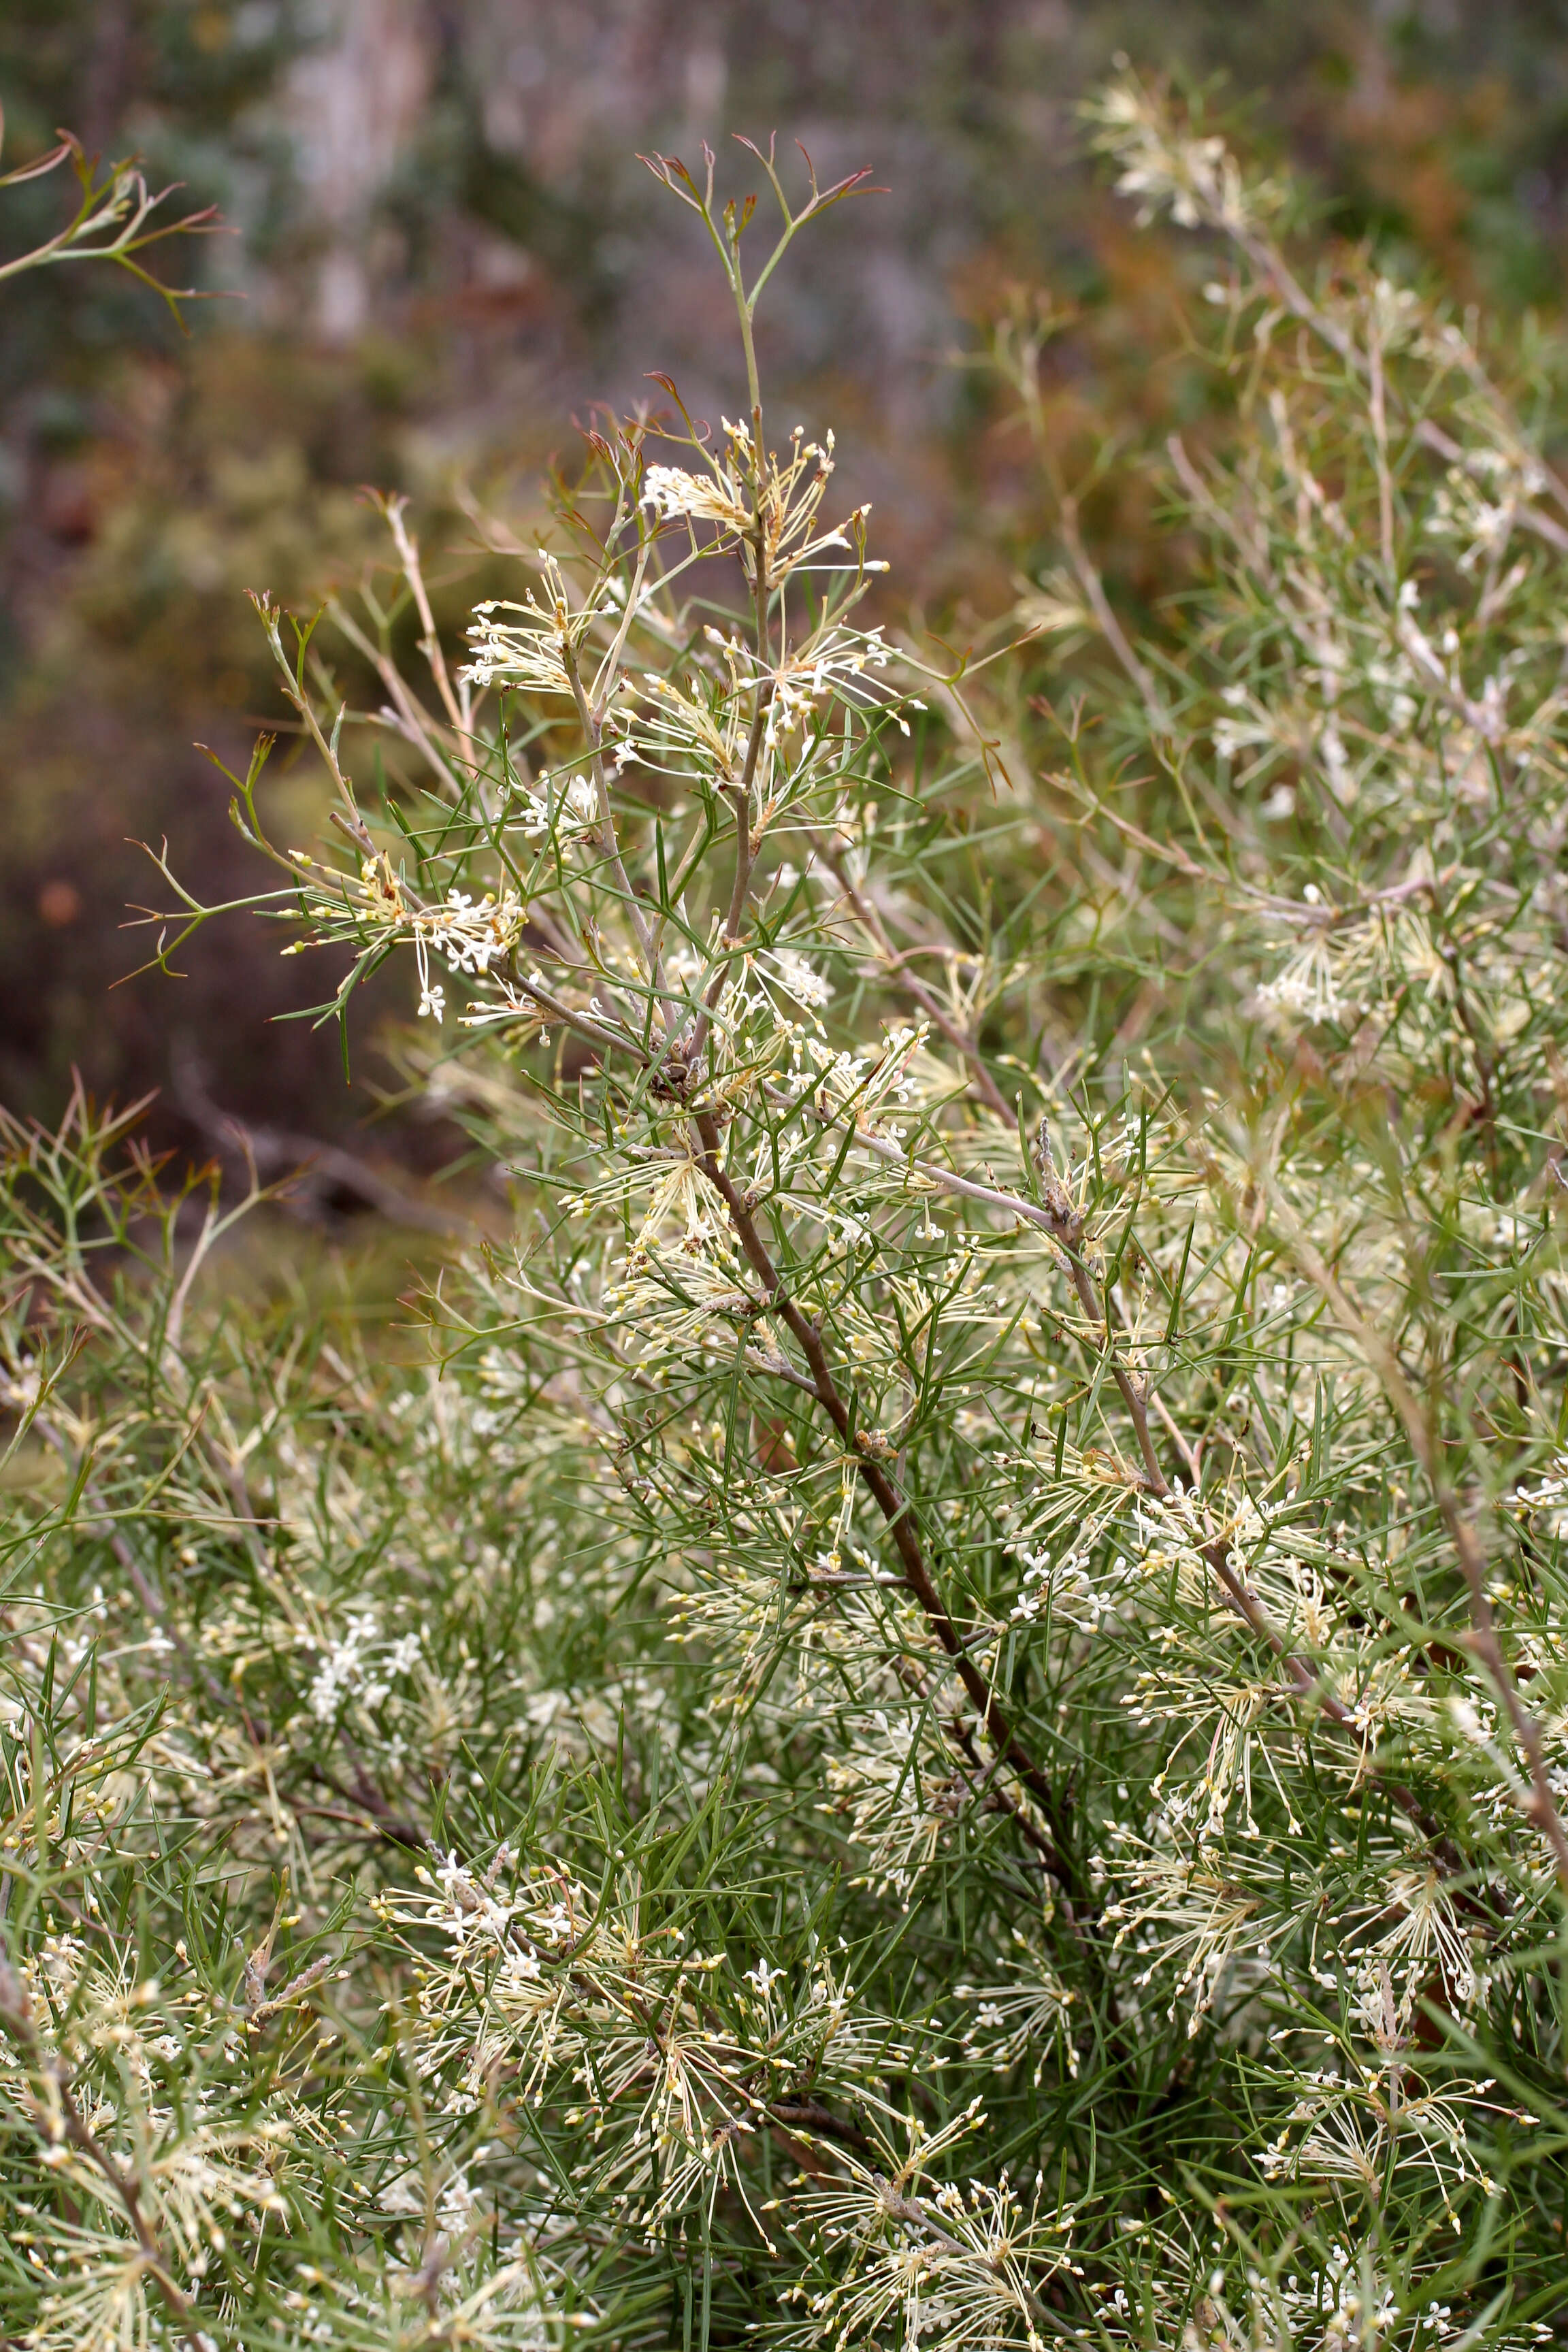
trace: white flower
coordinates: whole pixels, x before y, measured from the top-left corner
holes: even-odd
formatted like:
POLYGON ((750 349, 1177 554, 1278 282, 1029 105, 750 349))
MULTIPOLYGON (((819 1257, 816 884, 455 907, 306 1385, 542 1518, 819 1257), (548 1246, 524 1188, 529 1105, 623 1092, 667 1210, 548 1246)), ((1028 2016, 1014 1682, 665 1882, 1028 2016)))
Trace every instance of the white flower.
POLYGON ((377 1620, 372 1612, 350 1615, 342 1637, 329 1652, 320 1666, 309 1694, 310 1710, 320 1721, 331 1721, 344 1697, 355 1687, 363 1684, 367 1654, 377 1635, 377 1620))
POLYGON ((489 892, 476 904, 470 896, 454 887, 449 891, 447 902, 422 919, 418 938, 446 958, 450 971, 483 978, 492 962, 510 951, 521 929, 524 919, 523 902, 514 891, 505 891, 499 901, 489 892))
POLYGON ((541 782, 551 797, 542 800, 536 793, 528 792, 518 826, 527 839, 538 840, 552 834, 563 839, 593 830, 599 824, 600 813, 597 791, 591 779, 584 775, 572 778, 563 790, 551 790, 551 778, 542 773, 541 782))
POLYGON ((671 467, 651 466, 645 474, 642 503, 650 508, 658 521, 685 518, 715 521, 732 532, 745 530, 752 518, 737 481, 723 474, 704 478, 671 467))
POLYGON ((488 600, 474 607, 474 625, 468 633, 475 648, 474 658, 458 673, 460 680, 482 688, 497 683, 566 697, 573 693, 571 665, 574 664, 595 622, 615 614, 615 600, 599 590, 599 600, 574 612, 559 564, 542 550, 538 556, 547 603, 529 592, 521 601, 488 600), (518 614, 515 622, 493 619, 497 613, 518 614))
POLYGON ((805 956, 793 950, 779 947, 767 952, 764 964, 771 967, 771 975, 785 993, 803 1007, 814 1009, 826 1005, 834 994, 831 983, 813 967, 805 956))

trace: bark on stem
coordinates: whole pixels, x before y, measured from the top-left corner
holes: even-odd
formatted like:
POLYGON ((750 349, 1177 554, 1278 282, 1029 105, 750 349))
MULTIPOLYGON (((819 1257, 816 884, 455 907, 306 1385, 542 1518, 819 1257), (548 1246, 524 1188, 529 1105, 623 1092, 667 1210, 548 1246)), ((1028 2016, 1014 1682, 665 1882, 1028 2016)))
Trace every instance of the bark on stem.
MULTIPOLYGON (((1163 1503, 1174 1493, 1164 1477, 1150 1429, 1147 1391, 1119 1360, 1107 1308, 1102 1313, 1092 1280, 1076 1248, 1085 1222, 1058 1180, 1049 1177, 1044 1189, 1047 1214, 1057 1221, 1058 1243, 1068 1258, 1077 1293, 1087 1318, 1103 1331, 1105 1353, 1112 1377, 1130 1415, 1151 1491, 1163 1503)), ((1279 1661, 1296 1694, 1344 1731, 1361 1733, 1353 1712, 1325 1686, 1309 1661, 1293 1653, 1231 1563, 1229 1540, 1223 1535, 1202 1541, 1198 1550, 1236 1612, 1279 1661)), ((1390 1779, 1369 1761, 1364 1769, 1422 1834, 1449 1875, 1463 1869, 1462 1856, 1439 1824, 1405 1784, 1390 1779)))
POLYGON ((744 1200, 721 1164, 719 1130, 710 1114, 699 1112, 694 1120, 700 1144, 702 1172, 724 1200, 742 1249, 776 1313, 794 1337, 808 1366, 816 1396, 844 1444, 855 1455, 858 1473, 888 1526, 901 1563, 904 1580, 949 1657, 994 1748, 1038 1802, 1051 1828, 1051 1872, 1070 1890, 1076 1876, 1065 1854, 1056 1791, 1024 1748, 942 1601, 915 1527, 911 1507, 881 1465, 868 1457, 858 1445, 852 1415, 834 1381, 818 1329, 788 1293, 744 1200))
MULTIPOLYGON (((36 2084, 51 2085, 58 2110, 60 2134, 107 2181, 132 2228, 142 2261, 190 2352, 198 2352, 200 2339, 194 2330, 195 2306, 174 2279, 142 2205, 140 2186, 132 2170, 104 2147, 87 2124, 73 2096, 71 2072, 62 2055, 46 2046, 38 2032, 31 2003, 4 1947, 0 1942, 0 2021, 18 2047, 36 2084)), ((40 2137, 52 2145, 55 2137, 44 2120, 52 2101, 40 2097, 34 2121, 40 2137)))

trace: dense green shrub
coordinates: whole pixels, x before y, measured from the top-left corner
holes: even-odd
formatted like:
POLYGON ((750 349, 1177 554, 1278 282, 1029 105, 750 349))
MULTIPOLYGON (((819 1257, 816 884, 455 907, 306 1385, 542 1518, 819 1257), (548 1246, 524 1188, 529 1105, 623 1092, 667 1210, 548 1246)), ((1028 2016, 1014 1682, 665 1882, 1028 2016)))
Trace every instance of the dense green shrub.
MULTIPOLYGON (((335 784, 341 848, 270 846, 261 746, 235 815, 279 870, 265 908, 365 970, 412 950, 426 1043, 409 1064, 518 1181, 518 1236, 427 1297, 432 1361, 416 1370, 291 1315, 269 1333, 216 1297, 225 1220, 191 1228, 83 1099, 59 1136, 8 1136, 8 1374, 17 1420, 5 1717, 5 2330, 36 2345, 680 2343, 1427 2346, 1548 2340, 1563 2319, 1563 654, 1554 583, 1568 499, 1470 337, 1352 260, 1311 273, 1275 239, 1284 197, 1128 79, 1096 115, 1126 192, 1212 241, 1212 364, 1233 372, 1247 428, 1228 468, 1171 446, 1172 496, 1205 560, 1160 644, 1130 643, 1064 508, 1062 565, 1021 600, 1026 644, 963 666, 862 625, 868 521, 831 508, 831 444, 769 430, 752 354, 752 301, 817 194, 747 289, 737 212, 661 158, 656 174, 702 214, 734 294, 752 396, 739 423, 605 425, 515 601, 480 607, 466 659, 441 645, 403 509, 391 506, 392 583, 300 625, 260 602, 294 711, 335 784), (362 719, 334 692, 331 630, 380 669, 385 705, 362 719)), ((1039 350, 1016 320, 997 348, 1030 415, 1039 350)))

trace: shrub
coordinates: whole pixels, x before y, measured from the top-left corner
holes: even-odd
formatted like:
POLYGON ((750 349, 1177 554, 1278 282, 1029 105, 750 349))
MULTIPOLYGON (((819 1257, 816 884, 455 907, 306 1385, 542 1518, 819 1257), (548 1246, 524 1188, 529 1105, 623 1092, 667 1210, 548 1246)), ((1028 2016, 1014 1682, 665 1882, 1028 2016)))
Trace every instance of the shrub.
MULTIPOLYGON (((737 304, 749 407, 713 437, 687 416, 604 426, 516 600, 480 606, 465 658, 441 646, 403 509, 388 507, 396 579, 328 617, 384 679, 381 713, 342 708, 319 627, 260 606, 297 719, 332 777, 342 851, 271 846, 258 752, 235 814, 282 877, 264 908, 351 954, 348 978, 411 950, 426 1040, 410 1064, 518 1182, 518 1234, 426 1298, 433 1360, 416 1370, 296 1315, 268 1334, 211 1296, 216 1204, 193 1251, 116 1128, 79 1101, 60 1136, 9 1135, 10 1374, 19 1421, 5 1758, 6 2328, 29 2343, 654 2344, 1426 2346, 1545 2341, 1563 2316, 1563 1578, 1562 633, 1552 593, 1568 498, 1471 335, 1349 256, 1310 273, 1280 240, 1282 194, 1128 78, 1095 115, 1124 188, 1222 253, 1208 297, 1242 420, 1233 463, 1172 449, 1173 497, 1202 560, 1163 640, 1130 643, 1065 508, 1063 566, 1023 600, 1032 644, 959 667, 866 624, 868 516, 835 520, 831 443, 769 430, 753 358, 754 300, 800 227, 853 182, 784 208, 780 243, 748 282, 738 210, 667 158, 653 170, 707 225, 737 304), (1029 698, 1050 637, 1090 646, 1079 700, 1029 698)), ((1015 328, 998 348, 1029 411, 1038 352, 1015 328)))

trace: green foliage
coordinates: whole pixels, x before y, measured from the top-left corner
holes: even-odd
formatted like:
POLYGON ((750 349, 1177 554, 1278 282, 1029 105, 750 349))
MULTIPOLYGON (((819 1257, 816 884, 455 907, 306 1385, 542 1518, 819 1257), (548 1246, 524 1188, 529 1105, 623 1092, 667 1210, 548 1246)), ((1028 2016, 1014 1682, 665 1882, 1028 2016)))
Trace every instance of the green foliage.
MULTIPOLYGON (((1318 270, 1277 238, 1284 194, 1129 78, 1093 117, 1123 192, 1206 241, 1205 352, 1238 405, 1231 460, 1171 448, 1169 495, 1203 560, 1155 641, 1131 642, 1063 504, 1060 563, 1023 598, 1024 642, 960 664, 866 626, 868 515, 834 516, 831 440, 769 435, 752 341, 756 297, 828 191, 783 213, 781 241, 751 275, 752 216, 662 156, 652 168, 709 231, 736 310, 752 406, 711 437, 684 414, 600 427, 537 555, 472 520, 519 584, 445 645, 403 505, 386 503, 390 571, 309 621, 258 600, 286 696, 335 792, 339 846, 274 844, 263 742, 233 813, 279 878, 257 905, 350 965, 329 1014, 380 964, 413 960, 425 1038, 409 1070, 518 1182, 518 1233, 427 1296, 428 1366, 378 1360, 299 1316, 265 1328, 214 1297, 224 1221, 171 1204, 82 1099, 61 1135, 7 1134, 8 1373, 16 1423, 4 1874, 8 2331, 41 2347, 142 2343, 860 2345, 1524 2346, 1563 2323, 1563 1903, 1568 1885, 1561 1173, 1568 1102, 1560 862, 1568 799, 1557 576, 1568 496, 1475 340, 1354 257, 1318 270), (377 709, 349 707, 338 663, 377 673, 377 709)), ((995 349, 1049 471, 1036 332, 1016 310, 995 349)), ((211 913, 171 875, 163 956, 211 913)))

